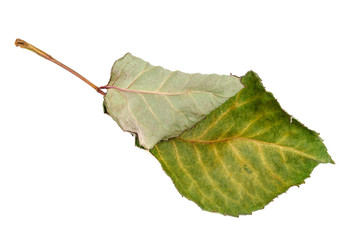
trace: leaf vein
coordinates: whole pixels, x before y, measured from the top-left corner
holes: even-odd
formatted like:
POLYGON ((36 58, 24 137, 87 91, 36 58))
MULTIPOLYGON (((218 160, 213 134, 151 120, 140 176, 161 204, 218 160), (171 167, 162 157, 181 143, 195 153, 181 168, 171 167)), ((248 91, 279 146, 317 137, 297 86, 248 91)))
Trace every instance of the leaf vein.
MULTIPOLYGON (((247 195, 252 199, 254 200, 257 199, 261 202, 262 202, 262 200, 256 196, 249 192, 243 184, 243 183, 238 180, 239 179, 234 178, 232 174, 226 165, 226 163, 223 159, 218 153, 215 145, 213 144, 211 145, 215 155, 218 159, 220 159, 221 164, 223 169, 224 169, 225 174, 229 177, 230 181, 234 182, 237 186, 241 186, 240 187, 244 192, 247 195)), ((239 195, 238 193, 239 197, 241 197, 240 193, 239 195)))
POLYGON ((147 72, 154 68, 156 66, 151 66, 151 67, 147 69, 147 68, 149 65, 149 63, 146 63, 144 68, 133 80, 128 86, 127 88, 129 89, 135 82, 138 78, 146 72, 147 72))
POLYGON ((258 143, 267 145, 286 150, 287 151, 296 153, 307 158, 314 159, 312 160, 320 161, 320 159, 318 159, 315 157, 311 155, 300 151, 300 150, 290 147, 282 145, 277 145, 279 144, 264 141, 255 139, 246 138, 238 136, 234 136, 229 138, 212 140, 190 140, 179 137, 175 138, 182 141, 191 142, 205 144, 210 144, 214 143, 227 142, 239 140, 240 141, 245 141, 256 142, 258 143))
POLYGON ((244 161, 242 156, 240 155, 238 150, 229 142, 228 143, 229 145, 232 149, 236 156, 236 159, 240 161, 245 165, 249 166, 253 171, 258 173, 257 175, 256 173, 255 176, 255 180, 258 184, 263 190, 266 195, 271 194, 269 195, 273 195, 273 193, 269 193, 269 192, 266 187, 266 186, 263 182, 259 180, 258 175, 259 173, 258 169, 253 166, 250 162, 248 163, 245 161, 244 161))
POLYGON ((176 143, 172 140, 170 140, 172 143, 174 147, 176 157, 177 163, 178 161, 179 166, 186 175, 193 181, 202 197, 209 200, 211 202, 218 206, 221 210, 221 206, 217 203, 215 202, 205 194, 202 191, 196 180, 193 177, 183 165, 180 159, 179 152, 178 154, 178 149, 176 143))
POLYGON ((164 128, 164 129, 169 130, 156 115, 153 111, 152 109, 146 100, 143 95, 139 94, 148 108, 147 108, 154 117, 160 124, 159 125, 164 128))
POLYGON ((265 169, 267 169, 270 175, 275 178, 279 183, 280 181, 280 184, 287 185, 281 178, 281 177, 277 175, 274 171, 271 166, 270 167, 263 154, 263 152, 261 146, 260 147, 258 143, 255 143, 255 145, 258 151, 260 158, 262 162, 265 167, 265 169))
MULTIPOLYGON (((213 178, 210 176, 208 171, 206 167, 203 162, 203 161, 195 144, 192 144, 196 153, 198 160, 205 174, 205 175, 209 181, 210 184, 213 188, 214 189, 222 195, 225 200, 229 199, 234 202, 236 203, 236 200, 234 199, 229 195, 224 192, 223 191, 223 190, 216 185, 213 178)), ((228 208, 229 206, 227 202, 228 208)))
POLYGON ((160 90, 167 80, 171 77, 174 72, 173 70, 171 73, 170 71, 170 73, 160 85, 155 91, 156 92, 160 90))
POLYGON ((209 132, 212 128, 214 126, 223 118, 230 112, 233 110, 233 109, 242 107, 247 104, 257 99, 258 97, 257 95, 255 98, 251 99, 240 104, 236 104, 236 101, 230 108, 229 106, 228 110, 223 113, 213 122, 206 128, 198 138, 199 139, 209 132))

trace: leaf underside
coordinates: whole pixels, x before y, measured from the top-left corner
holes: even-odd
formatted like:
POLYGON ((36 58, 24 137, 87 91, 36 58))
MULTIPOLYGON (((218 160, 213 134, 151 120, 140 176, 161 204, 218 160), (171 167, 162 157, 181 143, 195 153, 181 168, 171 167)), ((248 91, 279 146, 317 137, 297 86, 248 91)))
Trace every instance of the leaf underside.
POLYGON ((170 71, 159 66, 152 66, 147 62, 128 53, 125 56, 114 63, 111 74, 111 78, 107 86, 102 87, 108 89, 104 99, 104 105, 108 114, 113 118, 124 131, 132 132, 136 134, 140 145, 147 149, 150 149, 161 140, 177 136, 194 125, 227 100, 243 88, 238 78, 233 76, 210 74, 189 74, 178 71, 170 71))
POLYGON ((310 130, 282 110, 279 104, 272 94, 265 91, 260 79, 254 72, 250 71, 241 79, 245 87, 219 107, 213 111, 204 119, 178 137, 173 138, 159 142, 150 152, 159 160, 165 172, 169 175, 180 194, 193 201, 204 210, 221 213, 225 215, 237 216, 243 214, 249 214, 257 210, 261 209, 279 195, 285 192, 289 187, 302 184, 316 166, 320 163, 333 163, 321 139, 316 132, 310 130))

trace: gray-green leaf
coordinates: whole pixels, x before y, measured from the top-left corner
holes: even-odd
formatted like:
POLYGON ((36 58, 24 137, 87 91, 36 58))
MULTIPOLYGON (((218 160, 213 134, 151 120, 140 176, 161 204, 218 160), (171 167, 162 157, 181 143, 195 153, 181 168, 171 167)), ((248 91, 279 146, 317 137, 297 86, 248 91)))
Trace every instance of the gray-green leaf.
POLYGON ((227 100, 243 88, 243 86, 237 77, 233 76, 210 74, 189 74, 178 71, 170 71, 158 66, 152 66, 147 62, 128 53, 123 57, 115 62, 112 69, 110 81, 107 86, 102 87, 108 90, 104 98, 104 103, 107 112, 118 124, 125 131, 134 133, 138 136, 139 144, 147 149, 151 149, 159 141, 177 136, 194 125, 227 100))

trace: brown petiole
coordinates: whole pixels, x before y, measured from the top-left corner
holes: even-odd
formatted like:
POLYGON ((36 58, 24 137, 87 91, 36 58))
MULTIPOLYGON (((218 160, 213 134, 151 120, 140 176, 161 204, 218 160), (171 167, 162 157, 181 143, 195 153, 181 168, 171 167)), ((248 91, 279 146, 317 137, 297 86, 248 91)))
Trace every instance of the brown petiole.
POLYGON ((99 93, 103 95, 105 95, 105 92, 104 92, 98 87, 94 84, 78 73, 72 69, 58 61, 48 54, 32 45, 23 40, 19 39, 16 39, 15 44, 16 45, 34 52, 35 53, 48 60, 58 65, 76 76, 82 80, 93 88, 99 93))

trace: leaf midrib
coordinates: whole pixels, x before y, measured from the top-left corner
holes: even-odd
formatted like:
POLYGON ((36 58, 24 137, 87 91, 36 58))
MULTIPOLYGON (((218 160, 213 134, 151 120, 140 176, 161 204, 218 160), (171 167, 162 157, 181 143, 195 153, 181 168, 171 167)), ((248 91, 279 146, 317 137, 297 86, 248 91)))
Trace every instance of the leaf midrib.
POLYGON ((243 137, 236 136, 234 137, 227 138, 223 139, 209 140, 204 141, 202 140, 190 140, 179 137, 175 138, 179 140, 192 143, 207 144, 212 144, 216 143, 225 142, 236 140, 253 142, 260 145, 266 145, 279 148, 282 149, 299 154, 300 155, 311 159, 316 161, 323 162, 323 161, 309 154, 303 152, 295 148, 290 147, 274 143, 264 141, 260 140, 247 138, 243 137))
POLYGON ((129 89, 125 88, 121 88, 113 86, 107 85, 108 86, 103 86, 99 88, 102 89, 115 89, 124 92, 128 92, 144 94, 148 94, 163 95, 180 95, 194 93, 205 93, 214 95, 220 97, 225 98, 229 98, 232 96, 225 96, 211 92, 203 91, 192 91, 190 90, 182 92, 176 93, 162 92, 158 92, 139 90, 129 89))

